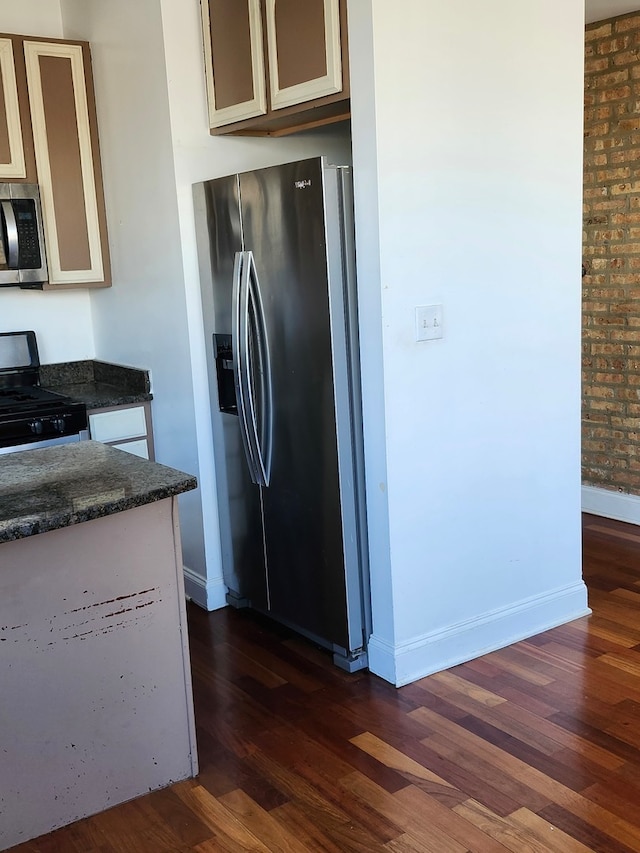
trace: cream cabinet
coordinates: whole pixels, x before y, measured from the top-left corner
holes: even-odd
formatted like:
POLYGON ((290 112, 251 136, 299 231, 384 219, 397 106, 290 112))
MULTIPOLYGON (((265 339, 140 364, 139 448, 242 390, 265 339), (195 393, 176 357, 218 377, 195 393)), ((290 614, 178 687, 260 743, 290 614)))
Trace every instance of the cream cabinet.
POLYGON ((211 132, 253 135, 279 135, 348 118, 349 100, 346 19, 346 4, 343 0, 236 0, 202 0, 205 69, 211 132))
POLYGON ((264 69, 263 39, 260 0, 202 0, 205 64, 209 113, 212 128, 265 114, 267 110, 264 69))
POLYGON ((306 0, 305 4, 296 0, 266 0, 266 16, 271 108, 278 109, 295 105, 342 91, 342 72, 339 0, 306 0))
POLYGON ((142 403, 129 406, 120 406, 94 410, 89 412, 89 431, 91 439, 104 443, 146 459, 154 460, 153 436, 150 403, 142 403))
POLYGON ((40 186, 50 288, 110 285, 110 271, 104 203, 89 48, 88 43, 52 41, 25 38, 23 43, 38 182, 40 186))
POLYGON ((25 156, 25 146, 23 140, 23 125, 20 106, 13 41, 10 37, 1 37, 0 42, 0 95, 1 101, 0 108, 0 179, 10 181, 26 179, 27 175, 25 156))

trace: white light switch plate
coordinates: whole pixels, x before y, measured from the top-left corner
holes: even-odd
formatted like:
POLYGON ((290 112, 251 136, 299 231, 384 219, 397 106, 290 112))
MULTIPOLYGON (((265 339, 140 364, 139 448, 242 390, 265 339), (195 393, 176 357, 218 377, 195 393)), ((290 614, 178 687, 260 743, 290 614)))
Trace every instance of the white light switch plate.
POLYGON ((443 307, 440 303, 439 305, 419 306, 415 307, 416 333, 416 342, 425 341, 443 338, 443 307))

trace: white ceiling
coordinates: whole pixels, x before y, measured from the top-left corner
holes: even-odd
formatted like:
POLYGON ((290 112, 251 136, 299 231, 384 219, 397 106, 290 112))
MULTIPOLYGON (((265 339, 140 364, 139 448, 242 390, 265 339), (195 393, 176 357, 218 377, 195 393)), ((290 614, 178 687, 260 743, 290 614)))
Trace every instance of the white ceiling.
POLYGON ((586 23, 602 20, 629 12, 640 10, 640 0, 585 0, 586 19, 586 23))

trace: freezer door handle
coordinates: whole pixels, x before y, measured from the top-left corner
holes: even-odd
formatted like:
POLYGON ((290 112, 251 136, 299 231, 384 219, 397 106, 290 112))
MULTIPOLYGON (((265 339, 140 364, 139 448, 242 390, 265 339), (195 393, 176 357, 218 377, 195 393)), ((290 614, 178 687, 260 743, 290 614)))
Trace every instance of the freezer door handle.
POLYGON ((268 486, 270 478, 272 438, 272 401, 270 360, 267 333, 258 279, 252 252, 238 252, 235 256, 233 290, 233 338, 232 347, 235 389, 243 443, 251 478, 257 485, 268 486))
POLYGON ((244 377, 248 368, 248 340, 243 340, 247 335, 246 313, 244 309, 245 294, 243 290, 244 278, 242 274, 245 263, 245 254, 237 251, 234 262, 232 298, 232 357, 236 402, 240 425, 240 430, 250 475, 255 484, 258 477, 254 452, 249 436, 250 432, 249 423, 250 416, 246 396, 246 384, 244 377))
POLYGON ((248 295, 249 295, 247 319, 255 342, 255 360, 250 357, 250 376, 249 391, 252 415, 252 422, 255 432, 256 454, 260 485, 268 486, 270 481, 272 452, 273 418, 272 382, 269 342, 261 289, 253 252, 248 251, 246 269, 248 295))

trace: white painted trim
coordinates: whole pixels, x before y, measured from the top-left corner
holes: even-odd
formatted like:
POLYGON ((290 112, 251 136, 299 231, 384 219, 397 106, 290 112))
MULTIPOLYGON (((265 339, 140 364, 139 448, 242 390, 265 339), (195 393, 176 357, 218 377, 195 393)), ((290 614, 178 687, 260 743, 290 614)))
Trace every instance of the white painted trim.
POLYGON ((638 496, 590 486, 582 486, 582 511, 588 513, 633 524, 640 525, 640 497, 638 496))
POLYGON ((25 41, 24 46, 37 168, 42 204, 49 272, 49 283, 54 284, 72 284, 104 281, 104 274, 94 170, 94 160, 92 148, 83 54, 81 45, 25 41), (60 261, 54 200, 39 61, 40 56, 50 56, 68 59, 71 65, 83 186, 83 191, 91 264, 88 270, 62 270, 60 261))
POLYGON ((227 606, 226 595, 228 590, 221 576, 208 580, 187 567, 185 565, 183 569, 185 585, 185 589, 187 596, 204 609, 211 611, 227 606))
POLYGON ((3 37, 0 41, 0 67, 2 74, 2 81, 8 137, 11 158, 10 162, 0 164, 0 178, 4 179, 21 178, 26 178, 26 168, 20 115, 12 40, 3 37))
POLYGON ((586 585, 582 581, 543 595, 531 597, 511 606, 493 611, 478 617, 394 646, 373 636, 368 643, 369 666, 371 671, 395 685, 400 686, 528 638, 557 626, 589 614, 586 585))
POLYGON ((342 72, 340 26, 339 0, 324 0, 325 37, 327 73, 322 77, 284 88, 280 88, 277 55, 277 36, 275 20, 275 8, 276 0, 267 0, 266 15, 271 95, 271 105, 274 110, 294 105, 342 91, 342 72))
POLYGON ((215 96, 215 84, 211 43, 209 5, 208 0, 201 0, 201 12, 203 31, 204 60, 210 128, 215 128, 246 119, 266 114, 266 88, 264 74, 263 35, 259 0, 248 0, 252 71, 254 99, 220 109, 216 109, 215 96))

